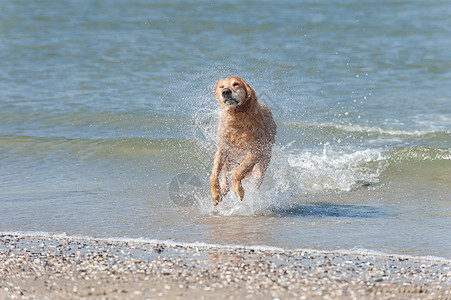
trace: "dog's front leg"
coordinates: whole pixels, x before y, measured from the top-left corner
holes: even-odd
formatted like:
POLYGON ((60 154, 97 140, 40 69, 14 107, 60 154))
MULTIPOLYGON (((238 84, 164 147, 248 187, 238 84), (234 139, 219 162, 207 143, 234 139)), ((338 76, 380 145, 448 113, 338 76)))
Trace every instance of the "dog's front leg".
POLYGON ((243 189, 241 181, 246 177, 258 162, 260 158, 256 155, 251 153, 248 153, 243 161, 234 171, 232 175, 232 188, 236 195, 240 197, 242 201, 244 197, 244 189, 243 189))
POLYGON ((211 194, 214 206, 218 205, 221 200, 222 202, 222 196, 220 192, 220 188, 219 177, 221 173, 221 171, 224 165, 225 158, 225 154, 218 146, 218 148, 216 152, 214 160, 212 173, 210 179, 211 190, 211 194))

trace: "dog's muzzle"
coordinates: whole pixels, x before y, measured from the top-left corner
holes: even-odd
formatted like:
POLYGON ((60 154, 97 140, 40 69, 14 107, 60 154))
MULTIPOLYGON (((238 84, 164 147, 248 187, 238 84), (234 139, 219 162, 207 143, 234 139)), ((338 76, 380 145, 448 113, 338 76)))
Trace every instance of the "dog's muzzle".
POLYGON ((222 98, 224 103, 229 106, 233 106, 238 104, 240 102, 233 98, 232 94, 232 90, 228 88, 224 88, 222 91, 222 98))

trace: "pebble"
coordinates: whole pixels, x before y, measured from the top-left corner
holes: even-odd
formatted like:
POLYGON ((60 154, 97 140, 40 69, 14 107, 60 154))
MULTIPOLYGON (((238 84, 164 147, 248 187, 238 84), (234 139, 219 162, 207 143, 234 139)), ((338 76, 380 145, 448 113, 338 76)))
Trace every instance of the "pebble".
POLYGON ((97 240, 41 237, 24 237, 0 234, 0 299, 85 298, 117 298, 126 299, 162 297, 196 299, 208 294, 210 298, 249 299, 259 299, 264 295, 270 299, 309 299, 313 298, 336 299, 446 299, 451 297, 451 266, 448 260, 434 261, 417 258, 344 254, 297 251, 281 251, 245 248, 207 247, 193 247, 160 243, 128 243, 97 240))

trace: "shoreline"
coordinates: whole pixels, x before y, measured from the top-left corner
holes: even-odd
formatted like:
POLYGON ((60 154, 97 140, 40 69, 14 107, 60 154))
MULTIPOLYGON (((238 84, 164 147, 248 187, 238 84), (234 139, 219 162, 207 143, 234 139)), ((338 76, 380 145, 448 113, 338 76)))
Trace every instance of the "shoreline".
POLYGON ((0 238, 6 236, 11 236, 23 238, 63 239, 75 241, 101 242, 110 243, 120 243, 139 244, 158 245, 163 244, 172 247, 183 247, 203 249, 209 249, 211 248, 229 250, 240 249, 284 252, 306 252, 319 255, 335 254, 340 255, 386 257, 427 261, 440 262, 451 264, 451 258, 434 255, 417 255, 386 252, 364 248, 342 249, 331 250, 310 248, 285 248, 277 246, 261 245, 229 244, 219 244, 203 242, 182 242, 169 239, 133 238, 135 237, 102 237, 75 235, 68 235, 65 233, 54 233, 39 231, 35 232, 29 231, 0 231, 0 238))
POLYGON ((0 233, 0 299, 84 298, 93 299, 153 299, 157 298, 176 299, 327 299, 451 299, 451 264, 449 260, 432 259, 394 255, 357 254, 351 253, 302 250, 287 250, 276 248, 181 244, 173 242, 141 241, 113 241, 108 239, 80 238, 60 236, 32 236, 0 233))

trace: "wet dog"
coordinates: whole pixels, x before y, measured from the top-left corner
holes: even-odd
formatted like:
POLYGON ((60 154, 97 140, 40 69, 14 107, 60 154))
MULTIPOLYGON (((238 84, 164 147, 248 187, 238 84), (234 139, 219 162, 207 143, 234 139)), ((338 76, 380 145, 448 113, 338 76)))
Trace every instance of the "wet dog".
POLYGON ((242 79, 238 77, 231 77, 217 82, 215 91, 216 97, 222 107, 221 115, 218 130, 218 144, 210 179, 212 202, 216 206, 229 191, 228 174, 233 168, 232 177, 232 188, 235 194, 243 201, 244 191, 241 181, 253 172, 256 186, 260 187, 266 170, 270 162, 272 146, 275 142, 276 126, 271 112, 267 106, 258 102, 254 90, 242 79))

